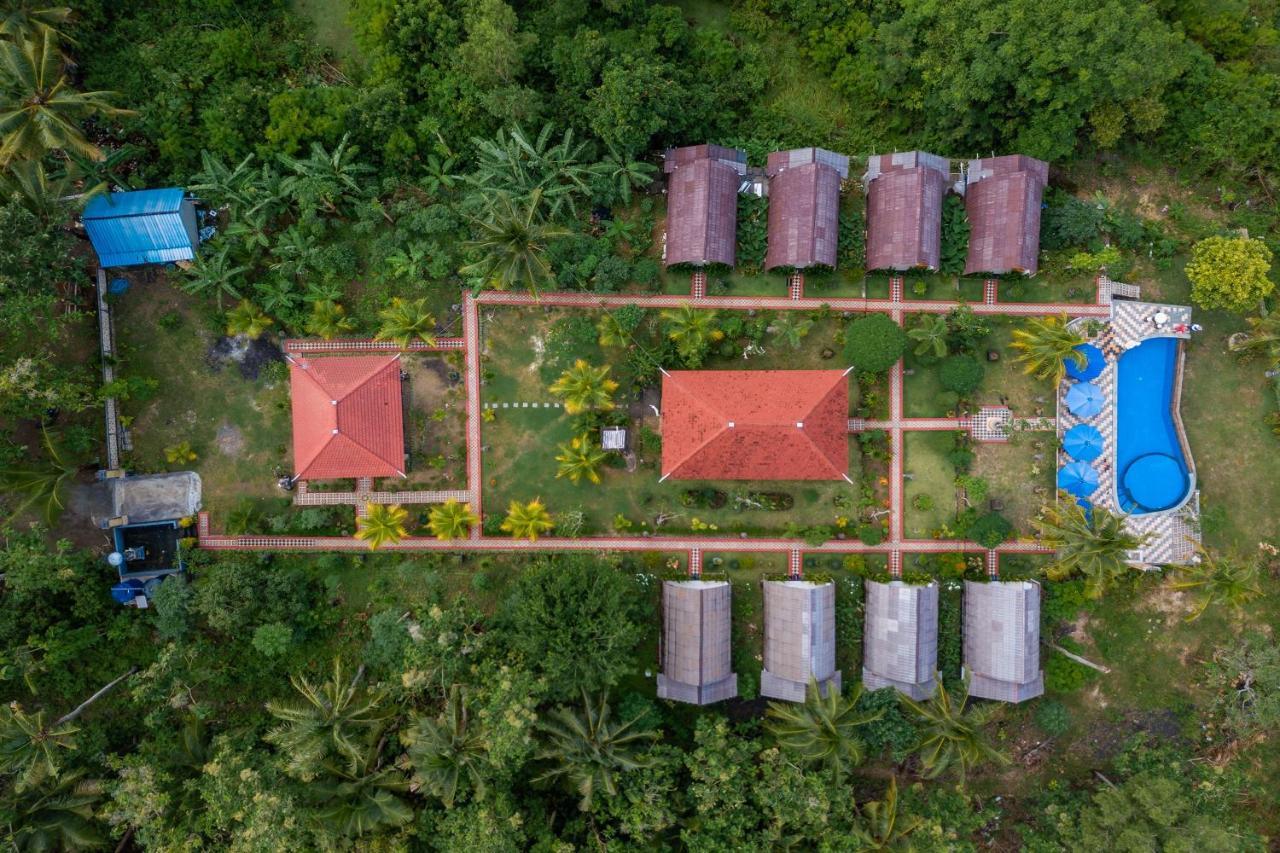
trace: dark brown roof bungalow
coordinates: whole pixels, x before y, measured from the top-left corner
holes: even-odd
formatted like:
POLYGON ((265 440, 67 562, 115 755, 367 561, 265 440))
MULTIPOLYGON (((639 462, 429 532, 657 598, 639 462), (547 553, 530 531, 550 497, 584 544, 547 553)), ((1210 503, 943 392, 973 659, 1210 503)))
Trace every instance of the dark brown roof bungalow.
POLYGON ((940 261, 941 209, 950 174, 950 160, 929 153, 913 151, 871 156, 864 181, 867 191, 867 230, 866 269, 905 270, 915 268, 937 269, 940 261))
POLYGON ((783 267, 802 269, 817 266, 836 267, 840 184, 848 175, 848 157, 817 148, 804 148, 770 153, 767 160, 766 173, 769 178, 768 247, 765 264, 767 270, 783 267))
POLYGON ((735 262, 738 187, 746 171, 746 152, 713 145, 699 145, 667 150, 664 160, 664 170, 668 175, 668 199, 664 261, 665 265, 688 264, 700 266, 715 263, 733 266, 735 262))
POLYGON ((1048 179, 1048 163, 1021 154, 969 160, 965 199, 971 234, 964 274, 1018 272, 1033 276, 1038 268, 1039 234, 1043 192, 1048 179))

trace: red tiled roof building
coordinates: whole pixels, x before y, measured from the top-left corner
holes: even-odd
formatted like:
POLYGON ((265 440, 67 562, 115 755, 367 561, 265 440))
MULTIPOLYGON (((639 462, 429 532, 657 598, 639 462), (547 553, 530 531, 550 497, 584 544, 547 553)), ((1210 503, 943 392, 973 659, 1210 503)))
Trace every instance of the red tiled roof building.
POLYGON ((740 180, 746 172, 746 157, 744 152, 711 144, 672 149, 666 152, 663 169, 668 175, 666 232, 664 252, 664 265, 689 264, 699 266, 715 263, 733 266, 736 258, 737 199, 740 180))
POLYGON ((848 381, 846 372, 837 370, 749 371, 664 371, 662 391, 662 479, 699 480, 848 480, 848 381))
POLYGON ((968 165, 965 204, 971 230, 964 274, 1018 272, 1033 276, 1038 270, 1039 235, 1043 192, 1048 180, 1048 163, 1021 154, 970 160, 968 165))
POLYGON ((841 180, 848 176, 848 158, 819 148, 804 148, 770 153, 765 171, 769 178, 768 245, 765 266, 767 270, 785 267, 804 269, 816 266, 835 267, 837 259, 838 225, 841 180))
POLYGON ((916 268, 936 270, 940 265, 942 204, 950 174, 950 160, 932 154, 914 151, 873 156, 868 159, 868 169, 864 179, 867 195, 866 269, 871 270, 906 270, 916 268))
POLYGON ((372 477, 404 477, 404 430, 399 355, 345 357, 289 358, 292 405, 292 420, 295 475, 300 480, 372 477))

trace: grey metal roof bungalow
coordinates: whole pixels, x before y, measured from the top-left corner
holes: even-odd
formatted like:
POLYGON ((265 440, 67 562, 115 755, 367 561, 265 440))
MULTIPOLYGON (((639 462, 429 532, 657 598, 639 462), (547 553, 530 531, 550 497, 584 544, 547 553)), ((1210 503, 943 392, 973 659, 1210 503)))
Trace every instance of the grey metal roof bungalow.
POLYGON ((660 644, 661 671, 657 677, 658 697, 698 705, 704 705, 738 696, 737 677, 731 670, 731 595, 729 582, 723 581, 684 580, 663 582, 662 609, 663 626, 660 644))
POLYGON ((1039 660, 1040 620, 1040 585, 1035 581, 987 582, 965 581, 963 646, 964 671, 970 680, 970 696, 1017 703, 1039 696, 1044 692, 1043 675, 1039 660))
POLYGON ((821 584, 797 580, 764 582, 764 645, 760 692, 762 696, 796 702, 804 702, 809 681, 816 680, 823 695, 833 687, 838 693, 842 687, 841 672, 835 668, 835 586, 830 582, 821 584))
POLYGON ((837 259, 838 225, 841 181, 848 177, 849 157, 818 148, 803 148, 770 153, 767 159, 766 173, 769 178, 768 245, 765 268, 769 270, 784 267, 803 269, 816 266, 835 267, 837 259))
POLYGON ((716 263, 733 266, 736 259, 737 198, 740 181, 747 171, 745 152, 713 145, 699 145, 667 150, 664 159, 664 171, 668 176, 667 194, 668 198, 664 259, 665 265, 690 264, 699 266, 716 263))
POLYGON ((1019 272, 1033 276, 1038 270, 1039 235, 1043 193, 1048 177, 1048 163, 1021 154, 970 160, 968 164, 965 203, 971 231, 965 269, 965 274, 1019 272))
POLYGON ((862 682, 870 690, 892 687, 914 700, 926 700, 934 693, 936 685, 939 597, 938 584, 912 585, 897 580, 886 583, 867 580, 865 584, 865 619, 862 682))
POLYGON ((870 156, 864 177, 867 199, 866 269, 904 270, 916 268, 937 269, 940 263, 942 202, 950 179, 950 160, 925 152, 914 151, 870 156))

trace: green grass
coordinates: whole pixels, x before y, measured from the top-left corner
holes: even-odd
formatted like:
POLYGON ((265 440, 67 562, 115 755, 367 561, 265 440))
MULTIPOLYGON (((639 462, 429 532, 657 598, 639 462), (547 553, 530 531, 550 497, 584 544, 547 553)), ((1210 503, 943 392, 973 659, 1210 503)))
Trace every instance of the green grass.
POLYGON ((907 432, 904 437, 904 471, 912 476, 904 485, 904 533, 907 538, 934 538, 934 531, 953 520, 957 506, 954 468, 945 456, 954 447, 954 435, 949 432, 907 432), (914 497, 923 494, 933 498, 933 508, 918 511, 913 505, 914 497))
POLYGON ((311 21, 315 29, 315 37, 318 44, 333 51, 340 58, 353 57, 359 54, 348 18, 350 11, 347 0, 290 0, 292 7, 297 14, 311 21))
MULTIPOLYGON (((1031 519, 1044 503, 1053 496, 1055 469, 1055 434, 1051 432, 1016 433, 1008 443, 974 444, 975 460, 970 474, 987 480, 989 484, 988 499, 999 500, 1004 506, 1000 511, 1015 527, 1020 535, 1032 535, 1031 519), (1043 490, 1040 494, 1035 493, 1038 487, 1043 490)), ((986 511, 987 505, 978 507, 980 512, 986 511)))

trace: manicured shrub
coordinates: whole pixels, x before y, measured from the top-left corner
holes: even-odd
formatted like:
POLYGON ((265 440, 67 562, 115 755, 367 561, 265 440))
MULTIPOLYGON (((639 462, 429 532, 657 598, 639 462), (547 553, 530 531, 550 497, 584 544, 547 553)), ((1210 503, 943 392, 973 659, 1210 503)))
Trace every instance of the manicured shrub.
POLYGON ((862 524, 857 527, 856 534, 858 540, 867 545, 872 546, 878 545, 883 541, 884 535, 883 530, 879 525, 873 524, 862 524))
POLYGON ((992 512, 978 517, 968 529, 968 535, 970 539, 987 548, 995 548, 1010 537, 1014 530, 1012 524, 1002 515, 992 512))
POLYGON ((976 390, 981 383, 985 372, 983 365, 973 356, 961 354, 950 356, 943 360, 939 373, 939 381, 943 388, 953 391, 962 396, 966 396, 976 390))
POLYGON ((872 314, 853 321, 846 330, 845 356, 847 360, 861 371, 877 373, 886 371, 901 357, 907 342, 907 335, 898 324, 885 314, 872 314))

